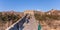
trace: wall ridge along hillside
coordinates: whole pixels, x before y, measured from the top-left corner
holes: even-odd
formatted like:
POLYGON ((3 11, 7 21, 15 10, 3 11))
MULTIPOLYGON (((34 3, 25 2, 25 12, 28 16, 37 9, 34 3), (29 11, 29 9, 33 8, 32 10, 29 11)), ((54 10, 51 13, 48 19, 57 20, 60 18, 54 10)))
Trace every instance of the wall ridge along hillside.
POLYGON ((13 24, 7 28, 5 29, 8 30, 13 27, 14 27, 15 24, 19 22, 19 21, 25 17, 25 14, 23 17, 13 24))

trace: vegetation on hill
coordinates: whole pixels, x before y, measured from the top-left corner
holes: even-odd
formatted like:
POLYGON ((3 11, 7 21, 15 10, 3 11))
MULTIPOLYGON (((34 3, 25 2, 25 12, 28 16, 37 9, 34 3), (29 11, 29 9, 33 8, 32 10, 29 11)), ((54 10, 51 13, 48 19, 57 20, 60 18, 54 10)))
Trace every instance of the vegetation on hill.
POLYGON ((15 22, 22 17, 18 14, 10 13, 6 13, 0 12, 0 22, 2 22, 7 23, 5 22, 10 22, 10 21, 14 23, 15 22))
POLYGON ((23 15, 23 13, 19 12, 0 12, 0 29, 3 29, 4 30, 11 25, 20 19, 23 15))
POLYGON ((40 21, 40 20, 44 20, 45 18, 46 17, 42 16, 41 15, 36 13, 35 15, 34 13, 35 18, 40 21))
POLYGON ((60 20, 60 15, 56 15, 48 14, 47 13, 42 15, 40 14, 35 13, 34 15, 37 20, 41 21, 45 20, 43 21, 50 20, 60 20))

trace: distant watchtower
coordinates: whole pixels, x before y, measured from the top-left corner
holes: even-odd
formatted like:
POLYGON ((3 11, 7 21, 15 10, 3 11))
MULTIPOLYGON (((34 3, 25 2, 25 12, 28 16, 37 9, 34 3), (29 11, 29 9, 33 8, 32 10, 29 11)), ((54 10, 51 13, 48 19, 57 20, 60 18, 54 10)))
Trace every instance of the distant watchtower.
POLYGON ((34 15, 34 11, 32 10, 26 10, 25 12, 24 10, 24 15, 29 14, 30 15, 34 15))

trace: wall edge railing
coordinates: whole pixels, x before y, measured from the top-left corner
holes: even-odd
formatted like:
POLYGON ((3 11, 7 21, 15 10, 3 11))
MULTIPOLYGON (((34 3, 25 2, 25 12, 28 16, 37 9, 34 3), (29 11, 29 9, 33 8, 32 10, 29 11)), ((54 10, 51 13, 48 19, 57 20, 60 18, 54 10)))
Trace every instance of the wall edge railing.
POLYGON ((9 30, 10 28, 15 27, 13 26, 25 17, 25 15, 16 22, 12 24, 12 25, 5 29, 5 30, 9 30))

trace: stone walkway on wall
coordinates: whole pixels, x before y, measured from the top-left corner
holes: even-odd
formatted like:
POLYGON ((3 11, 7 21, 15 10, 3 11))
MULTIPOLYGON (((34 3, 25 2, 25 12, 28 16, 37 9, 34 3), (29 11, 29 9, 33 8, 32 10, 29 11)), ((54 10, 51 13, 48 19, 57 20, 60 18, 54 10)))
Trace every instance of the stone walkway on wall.
POLYGON ((24 26, 25 26, 23 30, 38 30, 38 23, 35 19, 34 16, 31 16, 31 17, 28 24, 25 23, 24 26))

